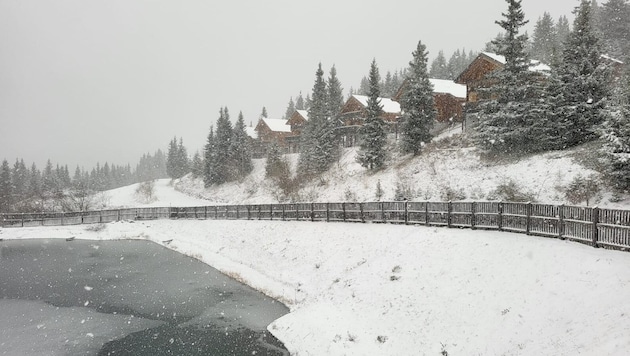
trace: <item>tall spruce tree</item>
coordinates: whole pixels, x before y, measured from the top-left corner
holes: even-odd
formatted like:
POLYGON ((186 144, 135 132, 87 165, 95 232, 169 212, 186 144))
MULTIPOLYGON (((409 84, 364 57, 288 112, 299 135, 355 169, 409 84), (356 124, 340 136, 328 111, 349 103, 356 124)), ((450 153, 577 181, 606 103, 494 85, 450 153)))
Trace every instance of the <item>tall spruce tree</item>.
POLYGON ((425 46, 419 41, 416 49, 413 53, 413 59, 409 64, 409 69, 407 72, 407 84, 400 103, 402 112, 402 131, 401 148, 404 153, 419 154, 424 144, 430 142, 432 136, 430 132, 437 114, 436 112, 433 94, 433 86, 429 80, 427 71, 428 53, 425 46))
POLYGON ((217 121, 217 125, 216 134, 214 138, 214 156, 211 161, 214 180, 211 184, 222 184, 230 180, 229 159, 229 152, 231 147, 232 133, 232 127, 229 116, 228 107, 224 108, 221 108, 219 118, 217 121))
POLYGON ((630 97, 623 102, 619 103, 612 112, 605 124, 605 128, 602 135, 606 142, 603 148, 603 152, 606 159, 606 166, 605 175, 610 185, 616 193, 630 193, 630 97))
POLYGON ((301 149, 298 164, 298 170, 299 174, 308 175, 318 174, 327 170, 332 162, 337 159, 339 151, 336 134, 334 121, 329 117, 328 94, 326 83, 323 77, 324 73, 320 63, 316 72, 316 77, 308 110, 309 119, 305 126, 301 136, 301 149))
POLYGON ((215 140, 214 129, 211 125, 204 150, 204 166, 203 177, 204 185, 206 188, 216 183, 218 180, 217 174, 215 170, 217 165, 215 162, 216 158, 216 149, 215 140))
POLYGON ((599 29, 603 43, 603 49, 604 53, 624 61, 627 63, 630 58, 630 3, 626 0, 610 0, 602 4, 600 11, 599 29))
POLYGON ((0 213, 8 213, 12 210, 13 196, 13 188, 11 176, 11 169, 8 160, 4 159, 0 168, 0 213))
POLYGON ((230 143, 229 156, 230 154, 230 163, 233 179, 240 179, 246 176, 253 170, 251 147, 248 136, 246 132, 246 128, 242 112, 238 112, 240 113, 232 131, 232 139, 230 143))
POLYGON ((357 160, 362 166, 371 170, 377 170, 382 168, 385 164, 387 155, 385 150, 386 140, 387 139, 385 125, 381 117, 383 112, 380 100, 380 89, 379 87, 380 77, 377 65, 374 59, 371 64, 368 82, 369 82, 369 88, 365 122, 359 131, 360 139, 360 147, 358 153, 357 160))
POLYGON ((444 53, 441 49, 438 54, 431 64, 430 73, 430 77, 436 79, 455 79, 451 78, 444 53))
POLYGON ((531 57, 544 63, 549 64, 554 62, 554 56, 558 53, 558 48, 557 37, 553 19, 548 12, 544 12, 543 16, 538 19, 534 28, 530 53, 531 57))
POLYGON ((296 110, 296 107, 295 102, 294 102, 292 97, 291 97, 287 106, 284 117, 285 120, 289 120, 290 118, 296 110))
POLYGON ((495 22, 506 32, 494 42, 498 54, 504 56, 505 63, 502 69, 492 72, 490 76, 494 84, 490 87, 484 95, 492 99, 483 101, 479 105, 481 117, 476 129, 475 141, 477 145, 487 150, 497 152, 529 152, 542 150, 539 136, 541 129, 537 123, 545 108, 541 103, 542 90, 540 78, 541 74, 529 70, 530 61, 526 51, 527 35, 519 33, 521 29, 527 22, 521 7, 521 0, 506 0, 508 7, 507 12, 502 14, 504 19, 495 22))
POLYGON ((582 0, 576 11, 576 16, 573 27, 563 47, 562 58, 550 79, 548 94, 548 101, 554 109, 553 116, 549 121, 553 124, 553 131, 557 135, 550 148, 561 149, 574 146, 598 137, 597 132, 606 116, 606 101, 609 94, 608 79, 609 71, 601 62, 600 43, 592 27, 591 12, 591 3, 587 0, 582 0))
POLYGON ((337 118, 341 111, 344 104, 343 89, 341 83, 337 77, 337 72, 334 64, 330 70, 329 76, 327 82, 327 102, 328 118, 334 119, 337 118))

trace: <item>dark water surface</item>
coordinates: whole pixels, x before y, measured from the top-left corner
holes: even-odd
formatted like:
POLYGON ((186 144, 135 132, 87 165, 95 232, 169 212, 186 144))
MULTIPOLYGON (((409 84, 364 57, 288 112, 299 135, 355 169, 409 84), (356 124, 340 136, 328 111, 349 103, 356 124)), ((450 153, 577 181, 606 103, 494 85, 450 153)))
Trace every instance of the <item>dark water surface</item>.
POLYGON ((205 264, 147 241, 128 240, 114 241, 71 241, 47 239, 0 241, 0 355, 289 355, 282 345, 265 330, 267 325, 289 311, 285 306, 242 284, 231 279, 205 264))

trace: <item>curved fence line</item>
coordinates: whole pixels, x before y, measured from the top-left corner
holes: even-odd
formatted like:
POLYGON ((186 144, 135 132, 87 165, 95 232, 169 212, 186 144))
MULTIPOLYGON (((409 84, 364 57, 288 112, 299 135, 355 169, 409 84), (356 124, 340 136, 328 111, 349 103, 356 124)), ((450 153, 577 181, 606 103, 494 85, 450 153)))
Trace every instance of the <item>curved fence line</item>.
POLYGON ((70 225, 111 222, 125 220, 175 219, 256 220, 308 221, 417 224, 431 226, 496 230, 573 240, 597 246, 626 250, 630 249, 630 211, 589 207, 507 202, 424 202, 396 201, 389 202, 292 203, 284 204, 228 205, 191 207, 134 208, 62 213, 34 213, 0 214, 0 226, 6 228, 13 227, 70 225))

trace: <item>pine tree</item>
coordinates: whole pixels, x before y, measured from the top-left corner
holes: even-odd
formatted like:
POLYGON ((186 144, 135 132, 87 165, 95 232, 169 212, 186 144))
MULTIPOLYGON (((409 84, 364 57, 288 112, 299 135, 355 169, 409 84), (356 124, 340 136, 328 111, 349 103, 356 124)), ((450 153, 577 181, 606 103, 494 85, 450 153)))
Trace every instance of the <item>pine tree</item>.
POLYGON ((563 15, 563 16, 559 17, 556 23, 555 27, 557 48, 556 53, 557 51, 556 57, 561 57, 561 54, 564 48, 564 43, 566 42, 569 35, 571 31, 569 21, 567 17, 563 15))
POLYGON ((449 74, 447 63, 443 51, 439 51, 438 54, 431 64, 430 77, 436 79, 452 79, 449 74))
POLYGON ((379 86, 380 78, 378 68, 375 60, 372 61, 369 76, 369 89, 365 122, 359 131, 360 139, 360 145, 357 160, 362 166, 371 170, 377 170, 381 168, 385 165, 386 155, 385 147, 386 143, 386 135, 385 124, 382 119, 382 106, 380 103, 380 90, 379 86))
POLYGON ((328 101, 329 95, 326 87, 326 83, 323 78, 324 73, 320 63, 316 72, 316 77, 313 89, 312 98, 308 110, 309 119, 305 126, 301 136, 301 149, 298 164, 298 172, 303 175, 310 175, 322 173, 329 168, 330 164, 337 159, 339 151, 338 147, 334 121, 329 116, 329 108, 328 101))
POLYGON ((630 58, 630 3, 626 0, 610 0, 601 5, 599 28, 603 42, 603 52, 616 58, 623 60, 627 63, 630 58))
POLYGON ((404 153, 419 154, 423 145, 431 140, 432 136, 430 132, 437 114, 436 112, 433 94, 433 86, 429 80, 427 70, 428 54, 424 45, 419 41, 416 49, 413 53, 413 59, 409 64, 409 68, 407 76, 407 85, 401 99, 402 121, 402 133, 401 148, 404 153))
POLYGON ((168 176, 172 179, 176 179, 178 174, 177 162, 178 158, 178 148, 177 139, 178 138, 174 137, 169 143, 167 154, 166 165, 166 169, 168 176))
POLYGON ((209 160, 211 176, 210 184, 222 184, 229 181, 230 179, 229 159, 232 136, 232 128, 227 107, 225 108, 221 108, 219 118, 217 121, 217 125, 216 134, 213 138, 213 151, 209 160))
POLYGON ((244 177, 250 173, 253 169, 252 156, 249 139, 246 131, 243 114, 240 112, 236 123, 232 131, 232 138, 229 151, 230 157, 230 163, 233 179, 239 179, 244 177))
POLYGON ((300 93, 296 100, 295 107, 296 110, 306 110, 305 100, 304 99, 301 92, 300 93))
POLYGON ((260 117, 263 118, 268 118, 268 115, 267 110, 265 106, 263 106, 260 117))
POLYGON ((521 34, 520 30, 527 22, 524 18, 520 0, 505 0, 508 4, 508 12, 503 14, 504 19, 495 22, 505 30, 504 35, 494 43, 498 54, 505 57, 505 63, 502 69, 491 73, 490 77, 494 84, 488 90, 487 96, 493 99, 480 103, 481 119, 477 127, 475 138, 477 145, 485 149, 496 152, 529 152, 542 150, 540 143, 538 121, 544 110, 541 100, 542 90, 539 79, 534 72, 529 70, 530 62, 526 52, 527 34, 521 34))
POLYGON ((554 110, 553 116, 549 121, 554 124, 554 130, 558 135, 551 148, 563 149, 597 138, 597 132, 606 115, 606 101, 610 91, 607 83, 609 71, 601 62, 599 41, 592 28, 591 11, 591 5, 589 1, 583 0, 577 10, 573 28, 563 48, 562 60, 550 78, 549 91, 549 101, 554 110))
POLYGON ((176 163, 176 173, 178 179, 190 172, 190 164, 187 151, 183 143, 183 140, 180 136, 179 142, 177 146, 176 163))
POLYGON ((292 97, 291 97, 287 106, 284 117, 285 120, 289 120, 293 114, 297 109, 292 97))
POLYGON ((337 76, 337 72, 335 66, 333 65, 330 72, 327 82, 328 97, 327 98, 327 116, 330 118, 336 118, 340 113, 344 104, 343 91, 341 84, 337 76))
POLYGON ((553 56, 558 53, 557 37, 553 19, 549 13, 544 12, 543 16, 539 18, 535 25, 532 40, 532 44, 530 53, 531 57, 544 63, 549 64, 554 62, 553 56))
POLYGON ((210 130, 204 150, 204 166, 203 177, 204 185, 206 188, 217 182, 218 180, 217 174, 215 170, 217 165, 215 162, 216 158, 216 148, 215 141, 214 128, 211 126, 210 130))
POLYGON ((14 199, 12 200, 15 202, 23 201, 27 196, 28 171, 26 167, 23 159, 21 160, 16 159, 11 175, 12 179, 12 183, 14 199))
POLYGON ((0 213, 8 213, 12 210, 13 196, 13 188, 11 176, 11 169, 9 163, 5 158, 2 163, 0 170, 0 213))
MULTIPOLYGON (((609 183, 616 193, 630 193, 630 104, 620 104, 611 114, 605 125, 605 129, 602 136, 607 141, 603 147, 603 151, 607 160, 605 175, 609 183)), ((630 97, 627 101, 630 102, 630 97)))
POLYGON ((203 177, 204 167, 204 163, 199 152, 197 150, 193 156, 191 164, 191 171, 192 177, 196 179, 197 178, 203 177))
POLYGON ((36 166, 34 162, 31 166, 29 174, 29 198, 41 198, 43 193, 42 190, 42 182, 41 173, 36 166))

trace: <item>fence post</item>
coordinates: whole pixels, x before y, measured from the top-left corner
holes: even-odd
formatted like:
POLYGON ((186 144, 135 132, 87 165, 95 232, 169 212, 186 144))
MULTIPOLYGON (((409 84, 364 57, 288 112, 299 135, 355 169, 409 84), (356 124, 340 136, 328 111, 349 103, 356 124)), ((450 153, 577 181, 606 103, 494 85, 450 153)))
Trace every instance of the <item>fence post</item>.
POLYGON ((22 213, 21 216, 21 227, 24 227, 24 213, 22 213))
POLYGON ((251 206, 249 205, 247 205, 247 220, 251 220, 251 206))
POLYGON ((360 214, 361 222, 364 223, 365 223, 364 211, 364 207, 362 202, 360 202, 359 205, 360 210, 360 214))
POLYGON ((256 206, 258 207, 257 211, 258 215, 257 213, 258 217, 258 220, 261 220, 261 205, 256 206))
POLYGON ((528 202, 526 205, 526 234, 529 235, 531 230, 531 220, 532 210, 532 206, 531 202, 528 202))
POLYGON ((447 227, 449 227, 450 228, 452 224, 452 201, 449 200, 447 204, 447 227))
POLYGON ((61 214, 61 226, 65 225, 64 224, 64 220, 65 214, 63 211, 61 214))
POLYGON ((409 215, 408 206, 408 202, 406 199, 404 202, 404 222, 406 226, 409 222, 409 215))
POLYGON ((238 221, 239 217, 239 205, 236 205, 236 218, 238 221))
POLYGON ((471 204, 471 229, 474 230, 476 229, 476 202, 473 201, 471 204))
POLYGON ((429 216, 429 203, 427 200, 425 203, 425 226, 429 226, 430 221, 429 216))
POLYGON ((326 203, 326 221, 329 222, 330 222, 330 212, 329 203, 326 203))
POLYGON ((379 202, 381 214, 382 222, 384 223, 388 222, 387 221, 385 214, 384 206, 383 202, 379 202))
POLYGON ((299 215, 299 208, 300 204, 298 203, 295 204, 296 210, 296 221, 299 221, 300 220, 299 215))
POLYGON ((282 221, 285 221, 286 218, 285 213, 286 204, 282 204, 282 221))
POLYGON ((312 223, 314 220, 314 204, 313 201, 310 205, 310 219, 312 223))
POLYGON ((343 202, 342 205, 342 216, 344 223, 346 220, 346 211, 345 202, 343 202))
POLYGON ((269 205, 270 211, 270 220, 273 220, 273 205, 271 204, 269 205))
POLYGON ((206 219, 206 221, 208 217, 207 212, 207 206, 204 206, 204 219, 206 219))
POLYGON ((558 237, 562 240, 564 240, 564 204, 563 204, 558 207, 558 237))
POLYGON ((214 206, 214 219, 217 220, 218 218, 218 206, 214 206))
POLYGON ((503 202, 498 202, 497 208, 498 210, 498 230, 501 231, 502 231, 503 227, 503 202))
POLYGON ((99 213, 99 223, 102 223, 102 210, 100 210, 99 213))
POLYGON ((598 248, 598 235, 599 213, 599 209, 597 206, 593 208, 592 224, 593 228, 592 235, 592 243, 594 248, 598 248))
POLYGON ((117 210, 117 221, 120 221, 121 219, 121 210, 119 210, 121 209, 117 210))

